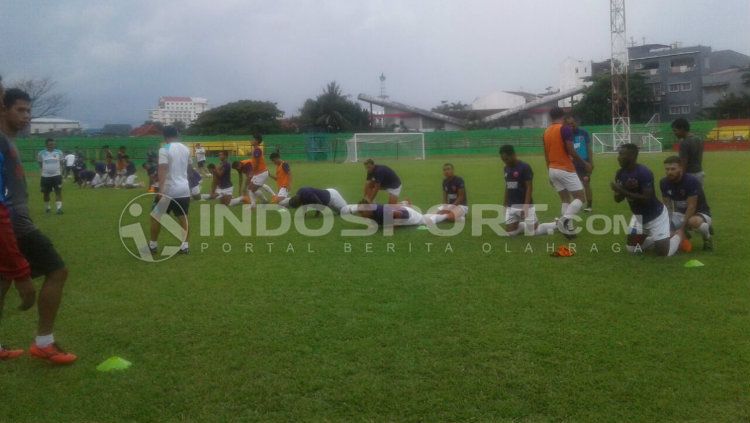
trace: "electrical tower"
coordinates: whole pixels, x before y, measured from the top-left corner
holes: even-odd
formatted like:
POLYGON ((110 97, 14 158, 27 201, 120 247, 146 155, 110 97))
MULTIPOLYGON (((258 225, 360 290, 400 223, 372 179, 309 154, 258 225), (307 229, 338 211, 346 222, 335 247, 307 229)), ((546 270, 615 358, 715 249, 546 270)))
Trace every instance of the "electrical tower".
POLYGON ((616 147, 621 144, 630 142, 630 125, 628 79, 628 42, 626 35, 625 0, 610 0, 611 51, 611 105, 613 138, 613 146, 616 147))
POLYGON ((386 86, 385 82, 386 80, 386 76, 382 72, 379 78, 380 82, 380 95, 379 97, 383 99, 388 98, 388 96, 386 90, 386 86))

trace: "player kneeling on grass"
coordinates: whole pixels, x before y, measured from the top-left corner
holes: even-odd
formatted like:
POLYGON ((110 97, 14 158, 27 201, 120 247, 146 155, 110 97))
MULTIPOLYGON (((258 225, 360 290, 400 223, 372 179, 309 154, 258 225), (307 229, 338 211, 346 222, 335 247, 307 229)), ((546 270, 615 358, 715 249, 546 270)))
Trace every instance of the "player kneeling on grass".
POLYGON ((640 252, 655 246, 656 253, 661 256, 673 256, 677 251, 682 239, 679 233, 670 237, 670 223, 667 208, 656 198, 653 173, 645 166, 637 163, 638 147, 633 144, 624 144, 619 147, 618 160, 620 167, 615 176, 615 181, 611 183, 615 201, 619 203, 626 199, 633 214, 630 223, 627 249, 631 252, 640 252))
POLYGON ((331 208, 335 213, 340 214, 342 210, 348 206, 346 202, 338 191, 332 188, 326 189, 318 189, 310 187, 301 187, 293 197, 287 198, 278 202, 280 206, 292 208, 297 208, 306 205, 322 205, 331 208))
POLYGON ((510 145, 505 145, 500 148, 500 156, 505 165, 504 170, 505 187, 503 204, 505 208, 505 230, 510 237, 523 233, 534 235, 548 235, 553 233, 557 224, 553 222, 539 224, 535 211, 532 198, 533 188, 533 172, 530 166, 517 158, 514 148, 510 145))
POLYGON ((95 183, 98 177, 97 173, 92 170, 81 170, 78 174, 78 180, 77 184, 78 184, 80 188, 84 188, 88 186, 96 188, 95 183))
POLYGON ((673 228, 683 239, 687 238, 687 229, 699 232, 703 239, 703 250, 713 250, 713 232, 711 212, 704 193, 702 184, 698 178, 684 172, 680 158, 676 156, 669 156, 664 162, 666 176, 660 180, 660 185, 663 202, 670 212, 670 221, 673 228))
POLYGON ((388 193, 388 203, 397 205, 402 187, 401 181, 396 172, 387 166, 383 165, 376 165, 372 159, 368 159, 363 163, 367 171, 366 180, 364 188, 364 198, 369 203, 373 203, 377 194, 381 189, 388 193))
POLYGON ((212 163, 207 166, 208 170, 212 175, 212 188, 210 194, 201 194, 201 200, 218 199, 222 204, 229 205, 233 195, 233 186, 231 180, 231 166, 227 160, 227 153, 224 151, 220 151, 218 156, 219 156, 220 161, 218 166, 212 163))
POLYGON ((269 176, 276 180, 278 191, 273 201, 278 202, 290 196, 292 178, 289 164, 281 159, 279 151, 271 153, 270 158, 276 166, 276 176, 269 176))
POLYGON ((426 224, 436 224, 446 220, 453 221, 459 221, 465 219, 465 216, 468 211, 468 202, 464 179, 454 174, 454 166, 450 163, 443 164, 443 174, 444 178, 442 183, 443 193, 443 203, 438 209, 438 213, 424 215, 426 224))
POLYGON ((412 207, 409 203, 405 201, 398 204, 388 204, 384 205, 378 204, 372 204, 364 200, 357 205, 353 206, 348 206, 342 209, 342 214, 349 212, 373 220, 380 226, 388 225, 397 226, 414 226, 424 224, 424 216, 412 207))
POLYGON ((142 187, 143 185, 139 182, 137 182, 136 168, 134 163, 130 159, 128 155, 124 155, 123 159, 125 163, 125 178, 123 186, 129 189, 142 187))

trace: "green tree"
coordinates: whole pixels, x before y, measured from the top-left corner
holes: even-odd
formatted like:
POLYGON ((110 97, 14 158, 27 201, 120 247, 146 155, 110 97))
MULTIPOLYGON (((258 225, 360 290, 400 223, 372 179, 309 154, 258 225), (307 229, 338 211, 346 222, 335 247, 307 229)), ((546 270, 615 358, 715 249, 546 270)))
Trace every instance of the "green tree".
MULTIPOLYGON (((595 78, 593 84, 584 91, 582 99, 573 106, 573 113, 586 124, 606 124, 611 123, 611 77, 608 73, 595 78)), ((647 120, 653 112, 653 91, 646 83, 642 75, 634 73, 628 75, 630 109, 631 121, 635 122, 647 120)))
POLYGON ((266 101, 242 100, 223 105, 206 111, 200 114, 190 127, 187 132, 191 134, 208 135, 226 134, 231 135, 241 135, 259 132, 264 134, 281 132, 281 125, 280 120, 283 116, 283 112, 278 109, 276 103, 266 101))
POLYGON ((316 99, 307 99, 300 110, 300 121, 305 130, 320 130, 328 132, 337 132, 355 130, 365 130, 370 128, 369 113, 356 102, 349 99, 349 95, 344 95, 341 88, 336 82, 332 80, 316 99))
POLYGON ((174 122, 172 126, 174 126, 179 132, 183 132, 186 130, 187 126, 188 125, 184 122, 180 120, 178 120, 174 122))
POLYGON ((734 93, 730 93, 729 95, 717 101, 714 105, 709 114, 710 117, 716 119, 727 119, 750 118, 750 94, 744 93, 737 95, 734 93))
POLYGON ((445 114, 450 112, 461 111, 469 110, 470 106, 469 104, 465 104, 460 101, 454 102, 449 102, 445 101, 440 105, 432 108, 431 111, 445 114))

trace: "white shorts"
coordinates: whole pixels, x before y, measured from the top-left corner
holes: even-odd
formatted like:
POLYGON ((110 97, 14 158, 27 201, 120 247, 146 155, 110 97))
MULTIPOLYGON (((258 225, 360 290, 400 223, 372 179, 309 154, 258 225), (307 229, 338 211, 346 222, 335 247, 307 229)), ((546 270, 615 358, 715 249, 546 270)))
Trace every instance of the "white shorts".
POLYGON ((259 187, 265 184, 265 183, 269 176, 269 174, 268 170, 265 171, 255 175, 252 177, 250 182, 254 185, 259 187))
POLYGON ((136 183, 137 176, 134 174, 132 175, 130 175, 125 178, 125 185, 135 185, 136 183))
MULTIPOLYGON (((673 211, 671 221, 672 225, 676 228, 678 228, 682 226, 684 222, 684 213, 674 212, 673 211)), ((712 224, 712 220, 711 216, 701 213, 695 213, 704 219, 704 221, 710 225, 712 224)))
POLYGON ((285 198, 289 197, 289 193, 287 188, 286 187, 282 187, 278 189, 277 196, 281 198, 285 198))
POLYGON ((201 194, 201 188, 200 184, 196 185, 197 186, 192 187, 190 192, 191 196, 196 196, 201 194))
POLYGON ((232 197, 233 195, 233 187, 223 188, 225 189, 219 188, 218 187, 215 189, 215 193, 217 197, 223 197, 227 196, 232 197))
POLYGON ((647 236, 653 238, 654 241, 659 241, 665 239, 670 238, 670 227, 669 214, 667 208, 663 206, 663 210, 661 214, 649 222, 644 224, 634 215, 631 219, 629 226, 629 231, 631 234, 635 228, 635 233, 642 233, 647 236))
POLYGON ((527 222, 536 223, 537 219, 534 206, 530 206, 528 209, 528 215, 524 218, 522 218, 523 212, 523 207, 515 206, 512 205, 511 207, 506 207, 505 220, 505 224, 508 225, 519 223, 523 221, 527 222))
POLYGON ((557 192, 565 190, 570 192, 574 192, 583 190, 583 186, 577 173, 553 168, 549 168, 548 173, 550 182, 557 192))
POLYGON ((330 199, 328 205, 333 211, 340 214, 342 209, 347 206, 346 202, 338 191, 334 189, 326 189, 330 194, 330 199))
POLYGON ((401 188, 402 190, 402 185, 401 185, 396 188, 389 188, 384 190, 389 194, 397 197, 400 196, 401 188))
POLYGON ((446 211, 444 210, 453 211, 454 208, 459 208, 463 215, 469 214, 468 213, 468 206, 464 205, 443 204, 438 207, 438 211, 446 211))
POLYGON ((91 180, 91 185, 95 187, 96 186, 104 183, 106 176, 102 176, 98 174, 95 174, 95 175, 92 181, 91 180))

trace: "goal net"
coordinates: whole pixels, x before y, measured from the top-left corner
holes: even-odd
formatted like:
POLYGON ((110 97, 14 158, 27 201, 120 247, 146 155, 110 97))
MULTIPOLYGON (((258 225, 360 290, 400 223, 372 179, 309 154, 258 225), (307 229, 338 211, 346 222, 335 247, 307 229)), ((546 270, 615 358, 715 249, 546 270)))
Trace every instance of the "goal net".
MULTIPOLYGON (((593 143, 593 151, 596 153, 617 153, 618 147, 626 142, 621 139, 622 135, 610 133, 592 133, 593 143)), ((662 152, 662 143, 652 133, 630 133, 630 143, 635 144, 641 152, 662 152)))
POLYGON ((425 159, 424 133, 356 133, 352 138, 346 141, 347 151, 347 162, 354 162, 361 161, 371 158, 415 159, 425 159))

